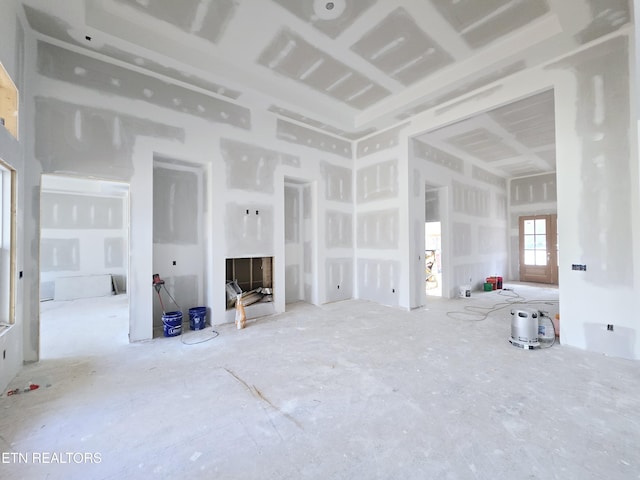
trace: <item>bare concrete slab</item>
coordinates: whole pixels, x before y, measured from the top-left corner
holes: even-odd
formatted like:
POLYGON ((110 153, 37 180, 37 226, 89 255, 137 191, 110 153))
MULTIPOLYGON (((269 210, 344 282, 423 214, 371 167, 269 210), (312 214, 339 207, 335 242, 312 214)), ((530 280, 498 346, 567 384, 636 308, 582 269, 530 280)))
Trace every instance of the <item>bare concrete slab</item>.
MULTIPOLYGON (((466 478, 635 479, 640 468, 637 447, 640 441, 640 390, 638 363, 557 345, 544 350, 522 350, 509 344, 510 308, 526 305, 510 303, 538 299, 526 307, 557 311, 557 289, 536 289, 510 284, 516 292, 473 292, 470 299, 429 299, 428 307, 408 312, 354 299, 316 307, 301 303, 289 305, 286 313, 249 321, 245 330, 236 330, 233 324, 214 327, 220 335, 213 339, 212 327, 184 335, 128 345, 119 335, 105 335, 106 347, 86 349, 88 330, 77 330, 76 340, 36 364, 27 365, 8 388, 24 388, 34 381, 40 389, 0 398, 0 449, 9 461, 2 465, 2 479, 159 478, 289 479, 466 478), (33 460, 33 454, 49 454, 49 464, 33 460), (51 462, 53 452, 67 463, 51 462), (80 452, 91 460, 76 463, 80 452)), ((102 318, 103 326, 124 329, 122 296, 114 296, 116 318, 102 318)), ((88 303, 100 324, 99 312, 108 310, 107 303, 88 303)), ((43 333, 43 353, 47 351, 46 342, 61 343, 62 339, 43 333)), ((54 319, 73 321, 71 310, 52 309, 61 313, 54 319)))

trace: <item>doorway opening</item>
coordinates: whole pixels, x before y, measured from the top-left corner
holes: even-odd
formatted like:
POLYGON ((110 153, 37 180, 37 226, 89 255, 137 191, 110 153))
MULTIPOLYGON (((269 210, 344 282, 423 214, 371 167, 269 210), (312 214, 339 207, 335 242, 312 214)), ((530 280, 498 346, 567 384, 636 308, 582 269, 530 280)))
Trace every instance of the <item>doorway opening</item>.
POLYGON ((112 349, 117 345, 129 343, 129 301, 127 291, 129 263, 129 185, 119 182, 45 174, 41 177, 40 209, 40 358, 56 358, 89 354, 112 349))
POLYGON ((312 182, 286 177, 284 185, 284 238, 285 246, 284 250, 285 258, 285 304, 299 302, 314 303, 316 297, 315 272, 314 260, 315 254, 315 243, 313 211, 313 203, 314 199, 313 186, 312 182))
POLYGON ((443 264, 443 253, 442 249, 443 243, 442 239, 444 226, 443 221, 446 214, 446 187, 437 187, 432 185, 426 184, 425 189, 425 215, 424 236, 425 240, 424 249, 424 258, 425 262, 424 269, 424 289, 427 296, 443 296, 443 275, 444 271, 443 264))
POLYGON ((425 286, 426 294, 434 296, 442 296, 442 250, 441 233, 441 222, 425 222, 425 278, 426 282, 425 286))

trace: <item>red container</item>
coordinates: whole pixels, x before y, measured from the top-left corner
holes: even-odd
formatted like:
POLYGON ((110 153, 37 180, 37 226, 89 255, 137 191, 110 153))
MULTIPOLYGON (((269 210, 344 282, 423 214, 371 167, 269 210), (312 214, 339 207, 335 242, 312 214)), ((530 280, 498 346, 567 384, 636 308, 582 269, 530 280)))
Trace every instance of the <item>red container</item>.
POLYGON ((487 277, 486 280, 487 283, 491 283, 493 286, 493 290, 498 289, 502 289, 503 278, 500 276, 493 276, 491 277, 487 277))

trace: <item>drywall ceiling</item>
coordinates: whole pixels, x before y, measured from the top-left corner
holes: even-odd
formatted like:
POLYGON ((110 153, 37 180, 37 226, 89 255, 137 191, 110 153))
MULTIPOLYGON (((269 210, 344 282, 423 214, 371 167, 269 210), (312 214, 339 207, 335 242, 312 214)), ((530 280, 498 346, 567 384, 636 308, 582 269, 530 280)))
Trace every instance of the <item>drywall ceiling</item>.
POLYGON ((555 144, 554 93, 551 90, 539 93, 485 113, 473 116, 442 128, 422 134, 415 139, 456 157, 470 160, 481 166, 508 178, 554 172, 556 163, 555 144))
MULTIPOLYGON (((249 106, 260 106, 274 114, 352 140, 398 123, 419 112, 454 101, 457 97, 488 88, 501 78, 559 56, 631 22, 630 0, 336 0, 332 2, 313 0, 65 0, 64 4, 47 0, 23 0, 25 18, 39 39, 75 49, 86 49, 91 54, 140 71, 249 106)), ((501 120, 492 117, 491 128, 479 129, 480 142, 490 143, 501 120)), ((455 148, 479 150, 473 138, 458 137, 450 140, 455 148)), ((505 156, 515 153, 505 146, 498 154, 505 156)), ((551 162, 541 151, 541 160, 551 162)))

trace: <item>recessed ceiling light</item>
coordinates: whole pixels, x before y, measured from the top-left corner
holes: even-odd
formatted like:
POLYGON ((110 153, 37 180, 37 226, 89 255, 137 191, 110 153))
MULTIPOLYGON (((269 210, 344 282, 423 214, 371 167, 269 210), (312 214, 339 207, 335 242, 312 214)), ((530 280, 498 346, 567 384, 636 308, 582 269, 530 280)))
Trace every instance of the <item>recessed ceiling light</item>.
POLYGON ((346 0, 336 0, 332 1, 320 0, 314 0, 313 9, 314 9, 315 17, 322 20, 333 20, 341 16, 344 11, 346 7, 346 0))

